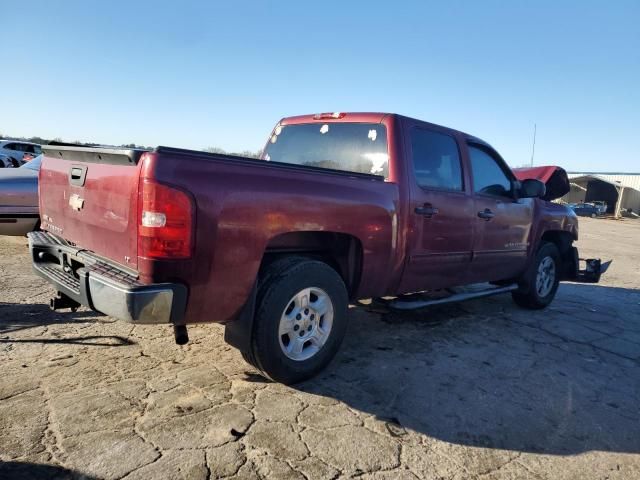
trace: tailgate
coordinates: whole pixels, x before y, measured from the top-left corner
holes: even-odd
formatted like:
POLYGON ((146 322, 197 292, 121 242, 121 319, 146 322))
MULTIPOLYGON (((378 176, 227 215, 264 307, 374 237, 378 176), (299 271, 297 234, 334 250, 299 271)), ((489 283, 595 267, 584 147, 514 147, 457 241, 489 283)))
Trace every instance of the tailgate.
POLYGON ((139 168, 137 163, 144 151, 138 150, 52 146, 43 146, 44 156, 39 177, 40 212, 42 228, 71 242, 80 248, 85 249, 130 268, 137 268, 137 212, 139 168))

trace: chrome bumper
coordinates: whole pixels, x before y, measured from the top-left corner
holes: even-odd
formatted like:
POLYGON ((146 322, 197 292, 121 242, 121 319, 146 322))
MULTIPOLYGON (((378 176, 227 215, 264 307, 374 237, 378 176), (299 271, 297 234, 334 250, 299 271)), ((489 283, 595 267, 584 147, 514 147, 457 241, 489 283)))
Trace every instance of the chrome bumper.
POLYGON ((33 268, 36 273, 53 285, 61 293, 78 303, 111 317, 137 324, 182 323, 186 306, 187 292, 186 286, 176 283, 142 284, 131 274, 99 259, 88 252, 68 244, 63 240, 46 232, 33 232, 28 235, 33 268), (71 266, 79 264, 83 266, 72 269, 71 266))
POLYGON ((184 312, 184 300, 186 296, 186 288, 180 285, 170 284, 154 284, 133 289, 112 283, 108 280, 98 275, 93 275, 89 271, 88 280, 88 297, 93 309, 112 317, 134 323, 146 324, 165 323, 174 323, 182 319, 177 317, 172 318, 174 303, 182 303, 182 312, 184 312), (182 302, 178 301, 182 296, 182 302), (181 288, 185 292, 180 292, 181 288))

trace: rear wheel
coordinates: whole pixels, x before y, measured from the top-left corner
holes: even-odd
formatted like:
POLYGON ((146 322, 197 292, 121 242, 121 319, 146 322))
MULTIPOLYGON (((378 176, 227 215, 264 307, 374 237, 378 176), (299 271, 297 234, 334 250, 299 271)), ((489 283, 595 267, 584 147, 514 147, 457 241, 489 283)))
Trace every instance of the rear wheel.
POLYGON ((519 289, 511 293, 514 300, 519 306, 530 309, 540 309, 544 308, 550 304, 554 298, 559 285, 559 277, 561 264, 559 251, 553 243, 543 243, 539 249, 531 266, 523 276, 519 283, 519 289))
POLYGON ((272 263, 264 272, 260 283, 250 352, 243 352, 243 357, 271 379, 286 384, 296 383, 312 377, 326 366, 335 355, 344 337, 347 319, 348 295, 343 280, 334 269, 319 261, 300 259, 285 259, 272 263))

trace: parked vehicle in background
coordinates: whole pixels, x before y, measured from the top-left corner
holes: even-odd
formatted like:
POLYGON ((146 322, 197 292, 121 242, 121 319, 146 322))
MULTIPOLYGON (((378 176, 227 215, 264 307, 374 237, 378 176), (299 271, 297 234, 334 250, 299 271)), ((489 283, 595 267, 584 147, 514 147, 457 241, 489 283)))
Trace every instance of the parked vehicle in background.
POLYGON ((29 142, 10 140, 0 140, 0 155, 6 155, 10 160, 10 166, 3 162, 3 167, 7 167, 11 166, 17 168, 24 164, 25 160, 24 158, 25 154, 31 154, 33 157, 42 154, 41 146, 37 144, 29 142))
MULTIPOLYGON (((290 384, 311 377, 326 365, 336 353, 346 332, 348 302, 363 298, 397 296, 389 307, 406 309, 510 291, 517 305, 536 310, 551 304, 561 280, 597 282, 606 266, 596 259, 587 261, 587 269, 579 270, 577 249, 572 244, 578 237, 577 217, 564 206, 545 201, 546 185, 522 170, 520 181, 488 143, 464 133, 400 115, 377 113, 329 113, 286 118, 275 125, 261 160, 160 146, 153 151, 45 145, 40 188, 42 231, 29 234, 34 271, 54 285, 59 293, 51 302, 52 308, 74 308, 82 304, 105 314, 135 323, 172 323, 177 344, 188 342, 186 324, 201 322, 226 323, 225 340, 242 351, 244 358, 271 379, 290 384), (460 291, 445 299, 430 300, 411 293, 459 288, 487 281, 483 290, 460 291)), ((541 178, 559 179, 555 199, 570 191, 566 172, 547 166, 541 178)))
POLYGON ((8 155, 0 154, 0 168, 14 168, 15 163, 16 163, 14 159, 8 155))
POLYGON ((38 190, 38 173, 41 165, 42 154, 17 169, 12 168, 0 170, 0 235, 24 235, 36 229, 39 225, 38 190))
POLYGON ((598 208, 599 213, 603 215, 607 213, 607 210, 608 206, 606 201, 591 201, 593 202, 588 202, 598 208))
POLYGON ((601 215, 600 208, 592 204, 586 203, 578 204, 572 208, 576 215, 581 216, 587 216, 593 218, 595 218, 601 215))

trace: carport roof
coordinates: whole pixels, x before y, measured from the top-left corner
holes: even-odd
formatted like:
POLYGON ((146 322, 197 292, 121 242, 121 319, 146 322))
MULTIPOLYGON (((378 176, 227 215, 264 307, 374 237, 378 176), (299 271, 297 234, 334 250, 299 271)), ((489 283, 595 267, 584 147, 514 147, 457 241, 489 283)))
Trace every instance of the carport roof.
POLYGON ((576 176, 569 174, 569 178, 571 183, 575 183, 576 181, 585 180, 598 180, 612 185, 618 187, 622 187, 637 190, 636 188, 630 185, 620 181, 613 181, 605 178, 600 175, 594 174, 588 174, 576 176))

